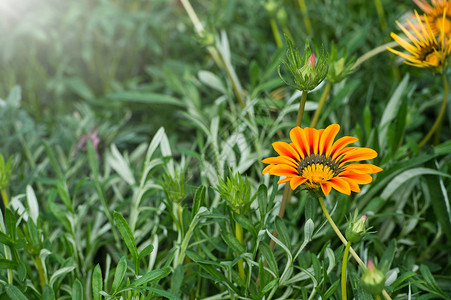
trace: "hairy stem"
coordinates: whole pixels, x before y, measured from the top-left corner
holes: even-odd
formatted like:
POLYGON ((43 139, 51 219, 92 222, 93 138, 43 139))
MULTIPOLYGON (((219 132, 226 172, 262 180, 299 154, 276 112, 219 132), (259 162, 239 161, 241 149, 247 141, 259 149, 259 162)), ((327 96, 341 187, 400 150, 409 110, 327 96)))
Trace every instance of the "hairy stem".
POLYGON ((438 116, 436 120, 431 128, 427 134, 421 141, 417 147, 421 148, 426 144, 436 131, 438 135, 443 119, 446 109, 448 94, 448 85, 447 80, 445 74, 442 74, 443 83, 444 87, 444 92, 443 99, 440 111, 438 116))
MULTIPOLYGON (((319 202, 323 212, 326 218, 337 235, 342 242, 343 244, 347 246, 348 242, 344 236, 343 236, 338 228, 335 223, 330 216, 325 206, 322 198, 318 197, 319 202)), ((364 263, 353 249, 352 247, 348 247, 351 254, 361 267, 365 270, 367 269, 366 265, 364 263)), ((385 299, 387 300, 391 300, 391 298, 385 290, 383 290, 383 294, 385 299)))
POLYGON ((310 124, 310 127, 314 127, 316 126, 319 119, 320 114, 323 108, 328 95, 331 89, 332 85, 332 83, 331 82, 327 82, 326 86, 321 96, 318 107, 316 110, 312 120, 310 124))
MULTIPOLYGON (((287 203, 288 203, 291 198, 293 192, 289 183, 286 183, 284 189, 283 197, 282 200, 281 205, 279 209, 279 214, 278 214, 280 218, 283 218, 285 213, 287 203)), ((296 124, 295 126, 301 126, 304 110, 307 97, 307 91, 303 91, 301 97, 300 104, 298 112, 296 124)), ((270 248, 271 250, 274 248, 275 244, 274 240, 271 240, 270 244, 270 248)), ((275 229, 274 228, 273 235, 277 237, 277 233, 275 229)))
POLYGON ((372 57, 385 51, 387 47, 391 48, 399 46, 398 42, 394 41, 387 43, 377 47, 359 57, 354 64, 351 69, 355 69, 361 64, 372 57))
POLYGON ((344 251, 342 266, 341 281, 342 299, 345 300, 347 300, 346 279, 347 263, 348 260, 349 250, 351 246, 351 242, 349 240, 345 248, 345 253, 344 251))

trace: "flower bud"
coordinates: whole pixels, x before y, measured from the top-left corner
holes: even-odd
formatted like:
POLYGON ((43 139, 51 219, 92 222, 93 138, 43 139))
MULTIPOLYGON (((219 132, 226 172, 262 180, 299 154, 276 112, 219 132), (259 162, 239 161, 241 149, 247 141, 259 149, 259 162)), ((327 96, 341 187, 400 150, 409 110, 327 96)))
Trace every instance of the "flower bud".
POLYGON ((278 69, 279 75, 286 84, 301 91, 310 91, 317 87, 325 78, 328 72, 329 65, 328 56, 323 47, 322 47, 317 60, 314 53, 312 52, 308 41, 306 41, 303 57, 302 58, 297 48, 295 48, 293 43, 287 35, 285 35, 288 47, 287 54, 287 61, 282 61, 283 66, 291 73, 293 81, 292 83, 287 82, 281 74, 280 65, 278 69))
POLYGON ((385 277, 383 273, 376 268, 371 260, 369 260, 368 263, 367 269, 363 275, 361 279, 361 283, 363 288, 368 292, 374 296, 378 295, 383 291, 385 283, 385 277))
POLYGON ((355 57, 351 57, 349 60, 345 50, 343 50, 338 53, 337 46, 334 44, 332 44, 331 53, 330 52, 329 63, 330 65, 328 74, 326 79, 333 83, 338 83, 349 75, 355 71, 352 68, 355 62, 355 57))
POLYGON ((218 188, 214 189, 220 193, 221 198, 223 198, 231 209, 235 212, 241 214, 245 214, 249 210, 251 201, 250 193, 251 193, 250 181, 246 178, 244 178, 237 172, 234 177, 230 170, 227 180, 225 181, 221 179, 218 184, 218 188))
POLYGON ((348 226, 345 233, 347 240, 353 243, 355 243, 359 242, 366 233, 367 231, 365 227, 365 225, 367 217, 366 215, 362 216, 361 218, 356 220, 356 215, 358 214, 355 214, 354 219, 348 222, 348 226))
POLYGON ((186 197, 187 193, 187 185, 186 178, 182 170, 178 173, 177 171, 173 177, 169 174, 165 174, 163 177, 163 182, 162 186, 165 192, 167 199, 175 203, 179 203, 183 201, 186 197))

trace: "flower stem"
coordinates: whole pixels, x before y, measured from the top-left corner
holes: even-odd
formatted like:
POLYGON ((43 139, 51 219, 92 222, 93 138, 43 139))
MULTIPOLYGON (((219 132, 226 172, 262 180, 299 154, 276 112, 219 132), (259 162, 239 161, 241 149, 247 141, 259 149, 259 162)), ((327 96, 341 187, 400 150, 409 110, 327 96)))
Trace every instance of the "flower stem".
POLYGON ((282 47, 282 43, 280 35, 276 21, 274 17, 271 17, 270 19, 270 23, 273 34, 277 47, 280 48, 282 47))
POLYGON ((391 48, 399 46, 399 45, 396 41, 392 41, 392 42, 387 43, 377 47, 364 54, 358 58, 354 64, 351 69, 353 70, 355 69, 361 64, 372 57, 385 51, 387 47, 391 48))
POLYGON ((183 230, 184 232, 183 223, 183 219, 182 206, 180 202, 178 204, 177 202, 178 210, 179 224, 181 233, 183 237, 183 230))
POLYGON ((380 295, 376 295, 375 298, 375 300, 381 300, 381 299, 380 295))
POLYGON ((327 82, 326 86, 321 96, 318 107, 316 110, 312 120, 310 124, 310 127, 314 127, 316 126, 319 119, 319 117, 328 95, 331 89, 332 85, 331 81, 327 82))
POLYGON ((1 189, 1 193, 3 201, 5 207, 6 209, 9 205, 9 199, 5 189, 1 189))
POLYGON ((383 6, 381 0, 374 0, 375 5, 378 16, 379 17, 380 25, 382 31, 385 31, 387 26, 386 24, 384 11, 383 6))
POLYGON ((309 36, 312 32, 312 27, 309 16, 308 15, 307 8, 304 0, 298 0, 298 3, 300 7, 301 12, 303 16, 303 18, 307 33, 309 36))
POLYGON ((347 300, 346 279, 347 263, 348 260, 349 250, 351 246, 351 242, 349 240, 345 248, 345 253, 344 251, 342 266, 341 281, 342 299, 345 300, 347 300))
POLYGON ((44 271, 43 265, 40 257, 39 256, 35 256, 34 260, 36 267, 38 271, 41 287, 42 290, 47 282, 46 277, 44 271))
MULTIPOLYGON (((287 203, 288 203, 291 198, 293 192, 289 183, 286 183, 284 189, 283 197, 282 200, 278 216, 283 219, 285 212, 287 203)), ((296 124, 295 126, 300 126, 302 122, 303 115, 308 92, 303 90, 301 98, 298 112, 296 124)), ((274 240, 271 239, 270 243, 270 247, 271 251, 274 248, 275 244, 274 240)), ((273 235, 277 237, 277 233, 275 229, 274 228, 273 235)))
MULTIPOLYGON (((335 232, 343 244, 347 246, 348 242, 344 236, 343 236, 338 228, 335 223, 330 216, 325 206, 322 198, 318 196, 318 200, 325 216, 328 221, 335 232)), ((363 262, 358 255, 353 249, 350 245, 349 250, 351 254, 361 267, 365 270, 367 269, 366 265, 363 262)), ((382 291, 383 295, 386 300, 391 300, 391 298, 385 290, 382 291)))
MULTIPOLYGON (((235 223, 235 235, 240 244, 243 244, 243 229, 241 225, 236 222, 235 223)), ((239 274, 241 278, 244 282, 245 279, 244 266, 243 258, 238 261, 238 268, 239 274)))
POLYGON ((423 147, 433 135, 435 131, 439 132, 443 119, 446 109, 448 94, 448 85, 447 80, 445 74, 442 74, 443 83, 444 87, 444 92, 443 99, 440 111, 438 116, 432 127, 427 134, 422 140, 419 144, 418 147, 419 148, 423 147))

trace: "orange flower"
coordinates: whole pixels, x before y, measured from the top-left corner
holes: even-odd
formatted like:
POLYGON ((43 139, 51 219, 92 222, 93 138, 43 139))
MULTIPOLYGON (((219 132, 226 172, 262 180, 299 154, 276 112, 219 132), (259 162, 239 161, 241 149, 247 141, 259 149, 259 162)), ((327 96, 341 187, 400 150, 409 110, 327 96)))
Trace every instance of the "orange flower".
POLYGON ((427 0, 413 0, 426 14, 425 18, 431 26, 431 29, 436 36, 439 36, 442 30, 448 38, 451 34, 451 5, 450 1, 446 0, 432 0, 432 7, 427 0))
POLYGON ((339 124, 333 124, 324 129, 317 130, 313 128, 305 128, 295 127, 290 132, 291 143, 280 142, 276 142, 272 144, 279 156, 265 159, 261 162, 269 164, 263 171, 263 175, 267 173, 278 176, 285 176, 286 178, 279 180, 279 184, 289 182, 292 189, 295 190, 298 186, 303 185, 312 190, 321 190, 327 196, 333 188, 342 193, 350 195, 351 191, 360 192, 358 184, 367 184, 371 182, 372 178, 369 174, 380 172, 383 169, 371 164, 350 163, 357 161, 375 158, 378 154, 373 149, 358 147, 345 147, 349 144, 357 141, 358 139, 354 137, 345 136, 333 142, 340 128, 339 124))

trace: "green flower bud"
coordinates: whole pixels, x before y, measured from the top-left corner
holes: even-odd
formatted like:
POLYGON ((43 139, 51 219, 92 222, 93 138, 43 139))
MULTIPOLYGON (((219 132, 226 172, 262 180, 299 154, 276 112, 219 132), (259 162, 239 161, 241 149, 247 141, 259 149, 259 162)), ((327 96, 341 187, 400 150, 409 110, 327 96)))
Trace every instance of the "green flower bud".
POLYGON ((286 81, 281 74, 280 67, 279 65, 278 72, 280 77, 286 84, 301 91, 310 91, 317 87, 325 78, 328 72, 329 67, 328 56, 323 47, 322 47, 317 60, 315 55, 312 51, 307 40, 304 49, 304 54, 302 58, 297 48, 294 47, 293 43, 287 35, 285 35, 288 47, 287 54, 287 61, 282 61, 283 66, 291 73, 293 80, 292 84, 286 81))
POLYGON ((187 193, 187 185, 186 178, 181 169, 179 174, 176 171, 174 177, 167 173, 163 177, 163 182, 162 186, 165 192, 167 199, 175 203, 179 203, 183 201, 186 197, 187 193))
POLYGON ((362 216, 361 218, 357 219, 356 218, 357 212, 353 218, 354 219, 348 222, 348 226, 345 233, 347 240, 353 243, 356 243, 360 241, 367 232, 365 225, 367 217, 366 215, 362 216))
POLYGON ((277 12, 276 17, 280 24, 285 25, 287 22, 288 17, 285 9, 283 8, 285 7, 281 7, 277 12))
POLYGON ((249 210, 251 201, 250 193, 251 194, 250 182, 245 178, 243 178, 238 171, 234 177, 230 170, 227 180, 225 181, 221 179, 220 180, 216 189, 220 194, 221 198, 223 198, 234 212, 241 214, 245 214, 249 210))
POLYGON ((326 80, 327 80, 333 83, 338 83, 349 75, 354 72, 353 66, 355 62, 355 57, 348 59, 346 51, 340 51, 343 53, 338 53, 337 46, 333 43, 329 60, 330 65, 329 66, 329 71, 326 80))
POLYGON ((374 296, 378 295, 383 291, 385 283, 385 277, 383 273, 376 268, 371 260, 369 260, 368 263, 367 269, 363 275, 361 279, 361 283, 363 288, 368 292, 374 296))

